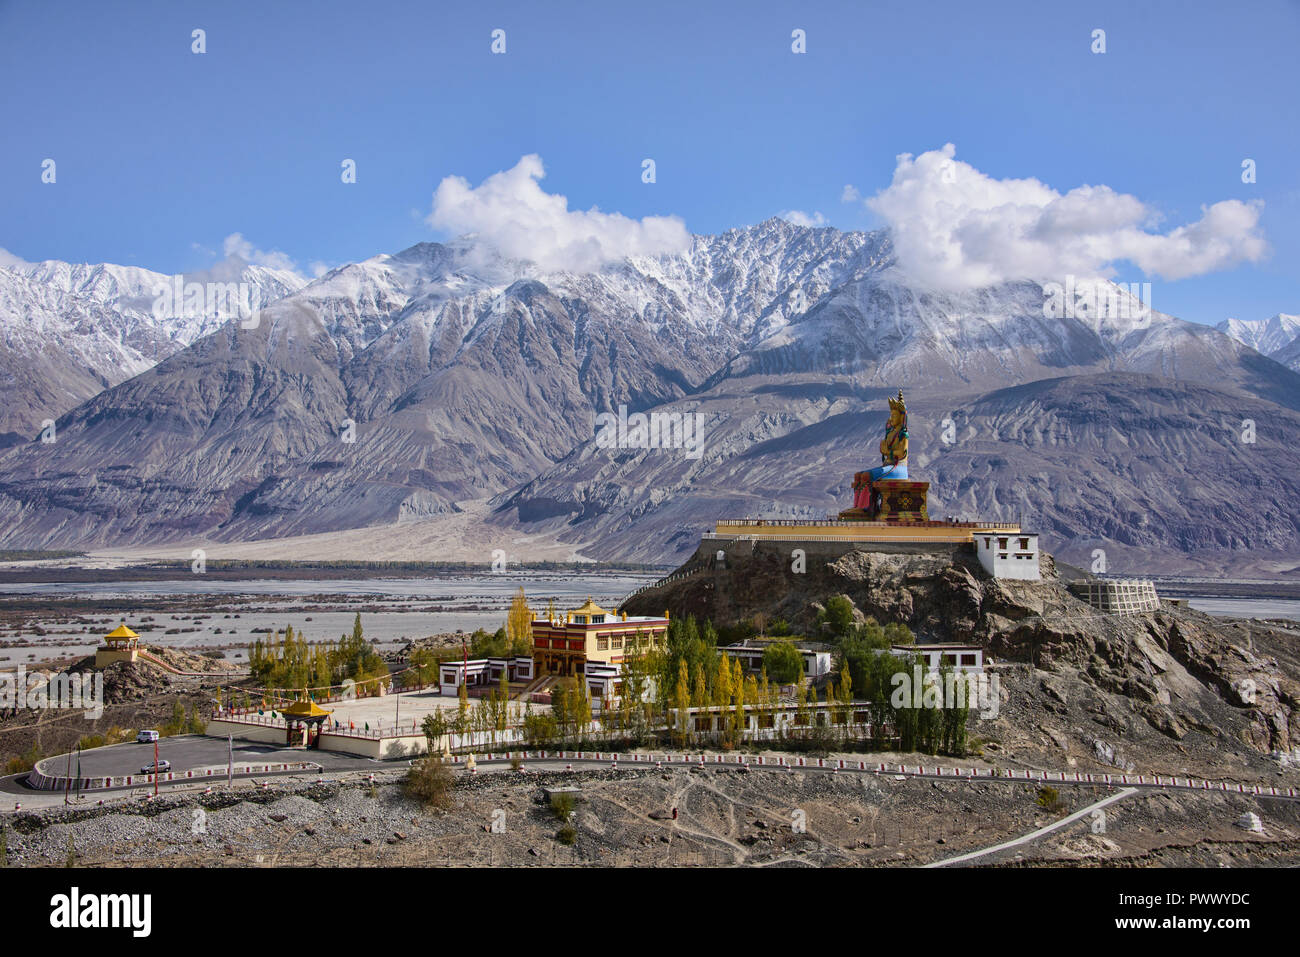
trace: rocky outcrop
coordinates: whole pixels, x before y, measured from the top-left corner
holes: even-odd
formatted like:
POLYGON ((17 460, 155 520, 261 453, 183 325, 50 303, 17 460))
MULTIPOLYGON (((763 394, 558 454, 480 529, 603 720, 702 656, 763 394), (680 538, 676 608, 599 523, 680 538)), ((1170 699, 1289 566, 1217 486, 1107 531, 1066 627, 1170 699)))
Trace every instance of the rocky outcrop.
POLYGON ((1226 740, 1248 747, 1259 757, 1300 748, 1300 684, 1292 663, 1253 649, 1252 626, 1233 625, 1166 602, 1158 612, 1128 616, 1101 613, 1072 595, 1050 556, 1043 555, 1041 582, 995 580, 986 574, 971 551, 959 546, 941 552, 870 551, 841 544, 707 541, 665 585, 641 590, 622 606, 632 614, 688 614, 729 625, 758 616, 787 619, 798 633, 817 636, 816 613, 832 595, 846 596, 860 616, 909 625, 921 642, 955 641, 982 645, 994 661, 1014 665, 1008 679, 1026 710, 1019 720, 1014 706, 1005 710, 1020 733, 1039 726, 1048 746, 1060 746, 1053 736, 1069 730, 1091 760, 1117 767, 1130 761, 1122 752, 1156 754, 1196 747, 1210 752, 1226 740), (792 552, 804 549, 802 567, 792 552))

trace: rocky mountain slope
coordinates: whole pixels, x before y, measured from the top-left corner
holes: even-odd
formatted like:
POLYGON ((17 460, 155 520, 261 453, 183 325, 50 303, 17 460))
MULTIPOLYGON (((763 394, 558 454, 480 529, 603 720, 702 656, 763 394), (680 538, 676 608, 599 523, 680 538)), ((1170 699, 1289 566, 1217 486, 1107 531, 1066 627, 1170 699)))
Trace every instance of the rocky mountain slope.
POLYGON ((933 469, 935 512, 1033 516, 1068 556, 1103 539, 1157 553, 1228 547, 1300 555, 1295 522, 1288 511, 1300 377, 1219 331, 1129 307, 1048 319, 1043 286, 1023 281, 960 295, 937 295, 910 286, 896 273, 888 234, 844 233, 773 221, 699 238, 683 254, 616 261, 590 273, 545 273, 465 241, 421 245, 337 269, 264 310, 256 324, 228 322, 135 377, 98 393, 60 418, 57 443, 27 442, 0 454, 0 539, 11 547, 100 546, 202 540, 234 542, 441 519, 494 494, 491 524, 504 535, 551 534, 594 557, 662 561, 692 550, 704 524, 724 514, 821 515, 847 505, 851 472, 872 463, 886 393, 908 391, 916 467, 933 469), (601 447, 595 417, 620 408, 702 416, 703 443, 697 449, 601 447), (1174 509, 1169 522, 1150 522, 1130 543, 1115 516, 1149 508, 1174 509), (1260 444, 1237 449, 1224 429, 1234 417, 1259 422, 1260 444), (1199 480, 1213 531, 1182 495, 1189 477, 1199 480), (1243 508, 1238 491, 1278 485, 1272 504, 1243 508), (1143 503, 1107 512, 1102 502, 1143 503), (1230 454, 1233 480, 1220 476, 1230 454), (1022 394, 1016 386, 1052 382, 1022 394))
MULTIPOLYGON (((205 293, 203 307, 158 306, 159 289, 173 290, 177 278, 139 268, 102 264, 93 265, 47 262, 0 267, 0 378, 7 400, 0 412, 0 445, 17 444, 36 436, 45 420, 55 419, 101 391, 129 379, 215 330, 236 313, 231 307, 208 312, 205 293)), ((291 272, 244 264, 226 263, 221 268, 199 275, 179 277, 182 282, 244 283, 247 300, 267 304, 301 288, 303 281, 291 272)))
POLYGON ((1279 313, 1265 320, 1240 320, 1230 318, 1219 323, 1215 328, 1240 342, 1294 370, 1300 371, 1300 316, 1279 313))

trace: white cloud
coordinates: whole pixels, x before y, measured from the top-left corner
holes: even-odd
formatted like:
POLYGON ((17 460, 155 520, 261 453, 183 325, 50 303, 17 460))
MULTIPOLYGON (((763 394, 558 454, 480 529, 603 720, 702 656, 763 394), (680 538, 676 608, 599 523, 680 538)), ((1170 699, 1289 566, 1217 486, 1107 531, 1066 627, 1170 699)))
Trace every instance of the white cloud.
POLYGON ((1172 281, 1262 259, 1269 249, 1258 224, 1262 203, 1227 200, 1203 208, 1200 220, 1163 233, 1147 231, 1157 218, 1152 209, 1134 196, 1118 193, 1106 186, 1080 186, 1062 195, 1036 179, 995 179, 955 159, 955 147, 949 143, 940 150, 899 156, 891 185, 864 203, 890 225, 900 268, 915 279, 941 289, 953 290, 986 286, 1010 279, 1060 280, 1062 276, 1112 277, 1117 263, 1127 259, 1147 274, 1172 281))
POLYGON ((537 183, 545 175, 541 157, 533 154, 522 157, 513 168, 489 176, 476 188, 459 175, 443 178, 433 195, 432 211, 427 220, 431 227, 457 235, 469 234, 495 248, 506 258, 531 260, 543 268, 579 272, 597 269, 602 263, 630 256, 650 256, 683 251, 692 241, 680 217, 651 217, 635 220, 616 213, 569 210, 566 197, 544 192, 537 183))
POLYGON ((227 260, 239 259, 248 264, 297 273, 296 262, 287 255, 278 251, 266 251, 256 248, 240 233, 236 232, 227 236, 223 242, 223 253, 227 260))
POLYGON ((308 265, 311 273, 314 278, 318 278, 324 275, 330 271, 331 267, 327 264, 321 261, 314 261, 308 265))
POLYGON ((850 203, 858 201, 861 197, 859 190, 854 186, 850 184, 846 184, 842 191, 840 201, 843 203, 850 203))
POLYGON ((0 267, 12 267, 29 265, 31 264, 0 246, 0 267))
POLYGON ((779 213, 779 217, 797 226, 810 227, 820 227, 826 225, 827 221, 820 212, 814 212, 810 214, 797 210, 787 210, 779 213))

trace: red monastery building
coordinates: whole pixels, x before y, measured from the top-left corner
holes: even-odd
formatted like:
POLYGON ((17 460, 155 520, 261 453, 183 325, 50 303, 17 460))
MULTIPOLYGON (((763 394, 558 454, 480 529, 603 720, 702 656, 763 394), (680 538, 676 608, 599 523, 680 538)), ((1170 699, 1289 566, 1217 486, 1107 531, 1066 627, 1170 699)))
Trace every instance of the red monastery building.
POLYGON ((666 615, 662 618, 631 616, 606 611, 589 598, 582 606, 565 614, 563 621, 537 618, 532 622, 533 658, 539 675, 570 676, 583 673, 587 662, 616 666, 621 664, 629 651, 645 651, 666 646, 669 620, 666 615))
POLYGON ((441 695, 457 695, 462 682, 472 686, 495 686, 504 672, 508 682, 533 682, 545 678, 586 676, 590 695, 596 700, 621 693, 621 664, 630 653, 666 647, 669 617, 632 616, 605 610, 588 598, 585 604, 554 619, 536 616, 531 621, 532 657, 446 660, 439 665, 441 695))

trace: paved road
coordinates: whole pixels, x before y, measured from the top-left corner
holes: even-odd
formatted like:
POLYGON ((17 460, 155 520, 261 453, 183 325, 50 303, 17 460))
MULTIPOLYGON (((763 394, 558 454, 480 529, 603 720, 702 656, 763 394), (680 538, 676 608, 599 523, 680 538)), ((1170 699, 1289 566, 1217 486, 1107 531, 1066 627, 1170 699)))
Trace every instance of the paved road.
MULTIPOLYGON (((407 760, 378 760, 313 750, 287 748, 238 741, 235 746, 235 763, 283 763, 309 761, 319 765, 326 773, 373 772, 401 769, 407 760)), ((160 740, 159 757, 172 762, 174 773, 201 767, 224 767, 228 758, 226 741, 192 734, 160 740)), ((133 742, 82 752, 82 776, 133 775, 153 759, 153 746, 133 742)), ((834 761, 828 758, 823 768, 811 763, 795 768, 772 763, 758 765, 750 760, 744 767, 750 771, 784 773, 795 771, 900 777, 895 765, 881 773, 870 761, 860 770, 857 759, 845 761, 845 768, 836 769, 834 761)), ((957 776, 951 767, 944 773, 933 767, 923 770, 912 765, 904 776, 938 780, 948 783, 977 783, 1032 784, 1043 783, 1034 771, 1034 778, 982 775, 978 777, 957 776)), ((603 757, 529 759, 527 770, 562 770, 566 767, 611 767, 611 754, 605 753, 603 757)), ((1128 782, 1129 787, 1141 790, 1177 790, 1183 793, 1234 793, 1170 786, 1168 777, 1163 784, 1128 782)), ((1060 781, 1061 772, 1047 772, 1046 783, 1058 783, 1109 790, 1124 787, 1119 783, 1060 781)), ((14 778, 0 778, 0 792, 30 796, 38 794, 14 778)), ((47 773, 57 775, 67 772, 67 755, 42 760, 40 766, 47 773)), ((480 759, 479 768, 485 772, 510 770, 510 759, 502 757, 480 759)), ((700 752, 673 751, 672 767, 696 766, 700 752)), ((633 763, 629 754, 622 754, 621 768, 653 767, 656 755, 640 754, 641 760, 633 763)), ((725 763, 715 763, 715 754, 708 754, 706 767, 738 769, 735 754, 723 756, 725 763)), ((1245 794, 1259 800, 1300 801, 1300 796, 1254 794, 1245 794)), ((169 786, 184 785, 183 777, 169 786)))
POLYGON ((927 868, 943 867, 964 862, 1029 843, 1047 834, 1067 826, 1089 815, 1094 811, 1137 793, 1138 788, 1126 788, 1118 793, 1104 798, 1064 818, 1016 839, 983 849, 924 865, 927 868))
MULTIPOLYGON (((327 771, 378 770, 395 765, 367 758, 324 751, 285 748, 267 744, 236 741, 233 749, 234 763, 283 763, 307 761, 317 764, 327 771)), ((132 742, 86 750, 80 754, 80 777, 96 777, 138 775, 141 768, 154 760, 154 745, 132 742)), ((226 766, 228 759, 228 746, 225 740, 198 735, 181 735, 161 739, 158 743, 158 759, 170 761, 174 773, 203 767, 226 766)), ((44 759, 38 763, 39 769, 48 776, 66 776, 70 758, 66 754, 44 759)), ((16 780, 0 778, 0 791, 29 795, 34 792, 16 780)), ((77 775, 78 757, 75 753, 71 756, 72 773, 77 775)), ((169 782, 159 782, 164 788, 169 782)))

